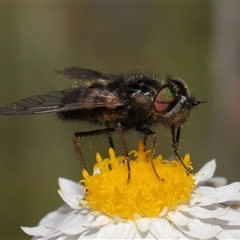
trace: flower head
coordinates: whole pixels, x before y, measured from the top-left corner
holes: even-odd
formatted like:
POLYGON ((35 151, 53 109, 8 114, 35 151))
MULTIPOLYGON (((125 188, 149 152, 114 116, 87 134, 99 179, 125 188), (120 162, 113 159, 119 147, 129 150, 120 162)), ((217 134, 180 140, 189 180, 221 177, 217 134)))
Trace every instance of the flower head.
MULTIPOLYGON (((122 156, 116 157, 113 150, 109 149, 109 158, 103 159, 97 154, 97 163, 94 168, 94 173, 91 177, 84 169, 81 184, 60 178, 59 182, 60 188, 59 193, 66 204, 43 218, 37 227, 29 228, 23 227, 24 231, 30 235, 45 239, 66 239, 70 238, 77 239, 95 238, 112 239, 137 239, 146 238, 161 239, 165 238, 172 239, 205 239, 240 238, 240 212, 228 207, 227 203, 240 202, 239 192, 240 188, 240 183, 234 183, 216 188, 203 185, 212 178, 216 167, 215 161, 210 161, 195 175, 187 173, 179 161, 166 161, 159 156, 153 160, 153 166, 148 160, 148 151, 144 150, 143 144, 140 142, 138 151, 132 151, 129 155, 134 155, 135 159, 130 161, 131 177, 129 182, 127 181, 128 171, 127 167, 122 156)), ((184 163, 188 168, 192 168, 189 155, 185 155, 184 163)))
MULTIPOLYGON (((191 175, 187 175, 183 167, 180 162, 175 160, 170 162, 165 160, 160 156, 153 160, 156 172, 154 172, 151 164, 147 159, 147 152, 144 152, 144 147, 142 142, 139 143, 139 151, 133 151, 130 153, 136 157, 135 161, 130 161, 131 177, 129 184, 127 181, 127 164, 122 164, 124 157, 116 157, 113 149, 109 149, 109 158, 103 160, 99 154, 96 155, 97 163, 94 168, 101 174, 97 174, 90 176, 85 170, 83 173, 84 178, 83 182, 87 191, 84 198, 89 206, 94 210, 96 210, 112 218, 116 216, 126 220, 134 220, 135 216, 142 217, 157 217, 165 208, 172 209, 176 208, 180 204, 186 203, 191 199, 191 194, 195 187, 194 180, 191 175)), ((184 160, 188 167, 191 167, 188 154, 184 160)))

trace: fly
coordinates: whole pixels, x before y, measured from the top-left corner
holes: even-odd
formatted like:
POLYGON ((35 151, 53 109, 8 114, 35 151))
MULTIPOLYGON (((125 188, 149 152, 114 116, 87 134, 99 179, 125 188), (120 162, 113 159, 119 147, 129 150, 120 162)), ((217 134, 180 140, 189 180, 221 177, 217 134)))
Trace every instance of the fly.
POLYGON ((52 91, 42 95, 37 95, 26 98, 0 108, 0 114, 7 115, 24 115, 48 113, 56 113, 59 118, 64 121, 85 121, 97 124, 103 124, 105 128, 92 131, 82 132, 75 132, 72 137, 73 142, 82 168, 88 170, 85 162, 77 139, 87 136, 102 134, 107 134, 111 147, 113 147, 113 143, 111 135, 112 132, 118 131, 120 136, 121 142, 126 158, 128 169, 128 182, 130 181, 131 175, 129 159, 128 153, 124 137, 124 131, 135 130, 143 134, 145 143, 149 136, 153 137, 149 160, 155 173, 158 176, 152 161, 156 146, 157 135, 151 128, 157 125, 161 125, 170 129, 171 137, 171 146, 176 156, 188 173, 192 170, 187 168, 178 152, 181 129, 190 114, 191 110, 198 105, 207 101, 196 101, 195 97, 191 95, 188 86, 183 80, 172 75, 168 75, 165 79, 156 74, 140 69, 136 69, 128 73, 121 72, 114 74, 106 74, 96 71, 83 68, 73 67, 66 67, 55 71, 60 76, 75 82, 75 86, 71 88, 60 91, 52 91))

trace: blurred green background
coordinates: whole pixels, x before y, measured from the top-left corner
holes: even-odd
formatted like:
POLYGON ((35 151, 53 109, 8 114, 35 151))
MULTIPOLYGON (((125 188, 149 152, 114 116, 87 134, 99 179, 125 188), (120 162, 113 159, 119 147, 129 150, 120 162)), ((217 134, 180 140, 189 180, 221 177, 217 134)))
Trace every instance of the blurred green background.
MULTIPOLYGON (((216 175, 227 177, 229 182, 239 180, 240 132, 240 111, 239 107, 240 71, 239 63, 240 43, 239 30, 240 14, 240 3, 187 2, 158 2, 154 3, 140 2, 74 2, 70 3, 58 2, 22 2, 6 3, 0 2, 0 106, 31 95, 42 94, 52 90, 61 90, 69 87, 71 83, 58 77, 54 72, 56 68, 66 66, 77 66, 89 68, 104 72, 112 72, 118 69, 141 66, 162 74, 173 73, 187 82, 191 92, 196 95, 198 100, 207 100, 208 103, 201 105, 193 111, 190 121, 183 129, 180 147, 180 155, 190 152, 196 171, 205 163, 214 158, 218 161, 216 175)), ((44 215, 60 206, 63 202, 57 194, 58 185, 57 180, 59 176, 79 181, 81 177, 81 169, 72 145, 71 136, 73 132, 95 128, 83 123, 60 123, 53 114, 28 116, 0 116, 0 189, 1 193, 0 224, 0 239, 30 239, 21 231, 20 226, 35 226, 44 215)), ((107 142, 102 135, 100 142, 98 137, 87 141, 84 153, 87 159, 93 159, 95 151, 100 151, 103 156, 107 156, 107 142)), ((170 144, 170 134, 168 129, 158 128, 158 150, 166 159, 172 155, 170 144)), ((137 147, 138 135, 130 132, 127 136, 129 150, 137 147)))

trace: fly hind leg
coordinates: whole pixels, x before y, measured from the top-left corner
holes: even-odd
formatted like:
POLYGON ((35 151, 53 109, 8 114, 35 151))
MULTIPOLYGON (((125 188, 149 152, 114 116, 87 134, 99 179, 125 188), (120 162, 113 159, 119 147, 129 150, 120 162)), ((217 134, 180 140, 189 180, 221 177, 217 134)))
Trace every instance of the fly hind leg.
POLYGON ((112 132, 116 131, 116 128, 104 128, 106 129, 101 129, 85 132, 75 132, 72 137, 73 143, 76 150, 79 161, 81 165, 82 169, 86 170, 88 173, 88 169, 82 153, 79 142, 77 140, 78 138, 82 138, 95 135, 107 134, 110 144, 111 147, 113 147, 113 143, 111 135, 111 131, 112 132))

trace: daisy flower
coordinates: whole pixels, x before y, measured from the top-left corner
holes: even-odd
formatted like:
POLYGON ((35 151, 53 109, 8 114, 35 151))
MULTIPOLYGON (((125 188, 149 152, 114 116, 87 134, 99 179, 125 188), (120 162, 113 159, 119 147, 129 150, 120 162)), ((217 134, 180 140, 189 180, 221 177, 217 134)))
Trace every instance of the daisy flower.
MULTIPOLYGON (((141 141, 138 150, 130 152, 131 159, 130 164, 131 174, 129 183, 127 179, 128 175, 127 165, 123 156, 116 157, 113 149, 109 149, 109 158, 104 159, 96 153, 97 162, 91 175, 83 169, 83 179, 78 183, 60 177, 59 182, 60 189, 59 194, 66 203, 62 207, 46 215, 36 227, 22 227, 23 231, 37 239, 240 239, 240 213, 233 206, 240 203, 240 181, 227 185, 224 178, 212 178, 216 167, 215 160, 209 161, 197 174, 188 174, 179 161, 175 160, 171 161, 163 160, 161 155, 152 160, 155 167, 155 172, 148 159, 149 151, 145 151, 141 141)), ((187 168, 192 169, 190 157, 187 153, 183 160, 187 168)))

